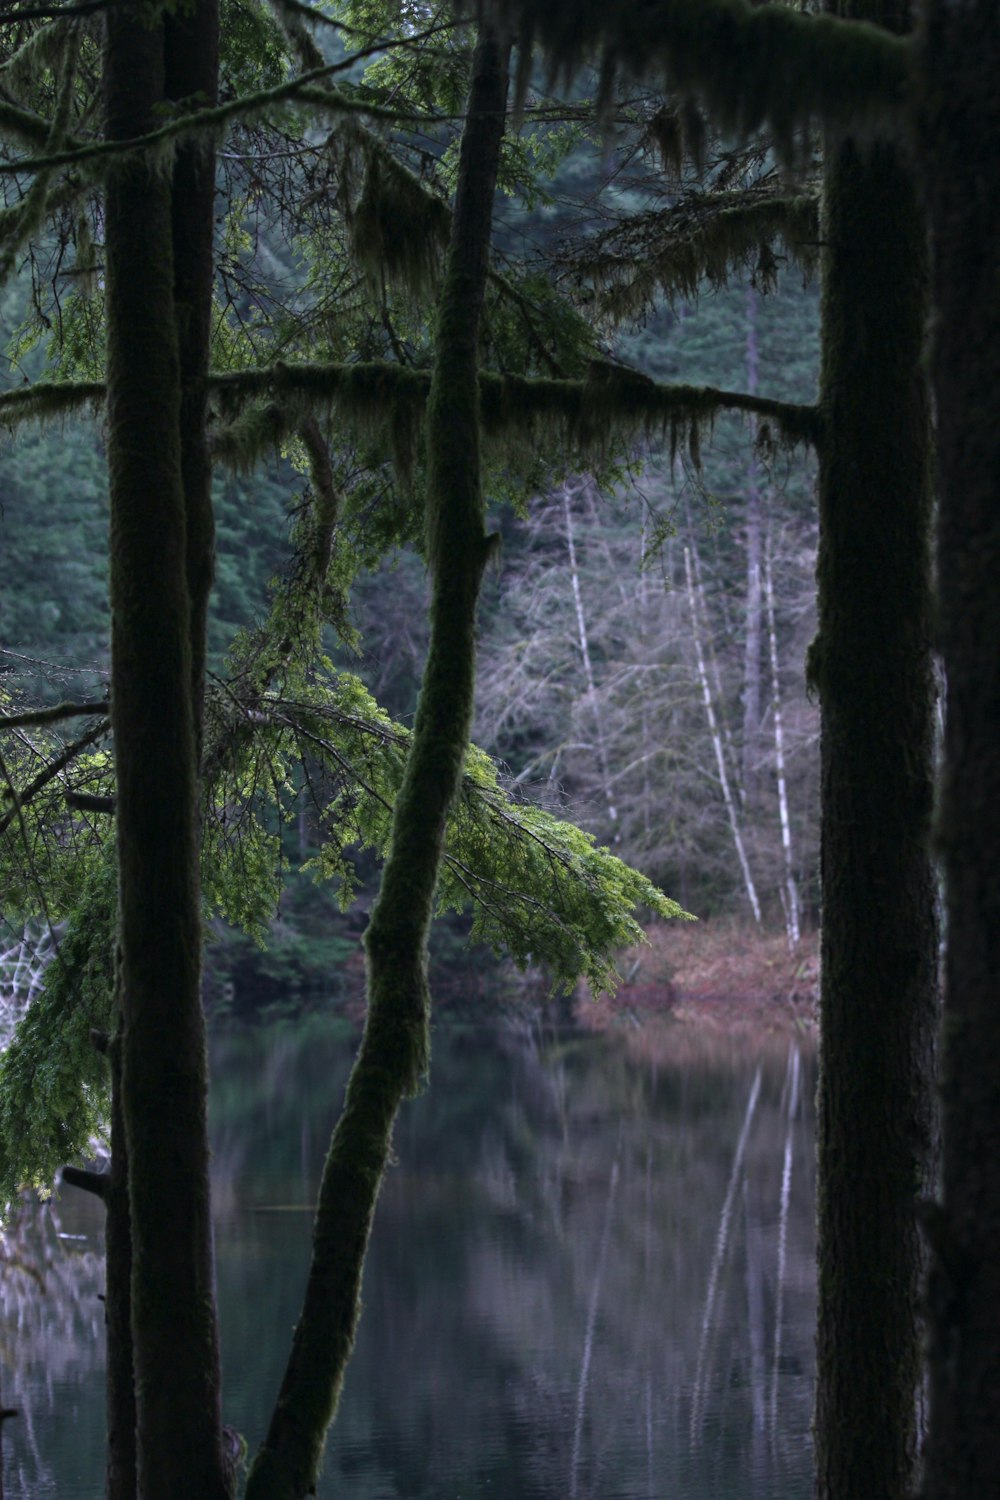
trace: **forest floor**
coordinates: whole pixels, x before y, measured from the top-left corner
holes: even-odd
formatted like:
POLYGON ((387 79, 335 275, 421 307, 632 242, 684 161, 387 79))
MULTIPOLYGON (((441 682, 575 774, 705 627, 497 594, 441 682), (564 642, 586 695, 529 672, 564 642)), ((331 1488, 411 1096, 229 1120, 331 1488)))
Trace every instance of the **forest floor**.
POLYGON ((819 981, 819 932, 805 932, 795 950, 790 949, 785 932, 763 932, 749 924, 721 917, 693 923, 677 921, 659 924, 649 932, 650 943, 627 951, 618 961, 624 980, 613 999, 605 994, 594 1000, 582 992, 577 1003, 578 1018, 587 1028, 604 1029, 624 1025, 644 1027, 666 1024, 731 1036, 770 1034, 809 1036, 815 1034, 819 981))

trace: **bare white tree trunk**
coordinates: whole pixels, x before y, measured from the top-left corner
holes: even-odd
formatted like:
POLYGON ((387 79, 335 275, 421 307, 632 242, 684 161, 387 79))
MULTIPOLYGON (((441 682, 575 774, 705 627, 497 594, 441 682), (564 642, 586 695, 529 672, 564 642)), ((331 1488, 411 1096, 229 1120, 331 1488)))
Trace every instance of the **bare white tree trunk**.
POLYGON ((800 902, 794 871, 785 764, 773 588, 770 535, 768 531, 764 563, 764 576, 771 671, 771 682, 777 786, 783 851, 785 866, 785 886, 786 898, 783 902, 789 946, 794 949, 800 938, 800 902))
MULTIPOLYGON (((756 454, 752 454, 747 479, 746 516, 747 580, 743 699, 742 781, 747 805, 752 807, 756 798, 760 770, 761 679, 762 615, 761 556, 762 529, 759 469, 756 454)), ((758 358, 756 331, 756 293, 753 287, 747 289, 747 391, 756 394, 758 358)))
POLYGON ((687 586, 698 674, 717 763, 720 782, 748 898, 756 922, 759 926, 762 920, 761 909, 748 861, 736 807, 732 793, 719 726, 712 699, 702 642, 690 547, 685 546, 684 552, 687 586))
POLYGON ((741 762, 730 726, 723 708, 725 698, 718 658, 714 644, 714 633, 708 607, 708 595, 703 576, 700 553, 695 538, 690 516, 688 512, 688 532, 697 600, 704 631, 702 638, 708 676, 713 686, 719 708, 718 717, 723 745, 728 757, 731 784, 741 807, 746 801, 746 792, 741 775, 741 762))
POLYGON ((714 1323, 720 1275, 727 1254, 734 1202, 741 1175, 747 1143, 761 1088, 762 1070, 758 1067, 751 1088, 743 1123, 737 1145, 725 1198, 721 1213, 706 1295, 692 1396, 690 1427, 690 1439, 693 1445, 700 1438, 703 1422, 709 1375, 709 1362, 708 1357, 711 1331, 714 1323))
POLYGON ((579 1492, 579 1471, 587 1395, 598 1311, 613 1220, 613 1212, 619 1177, 619 1158, 616 1157, 610 1176, 602 1235, 589 1304, 580 1375, 578 1383, 569 1487, 571 1500, 576 1500, 579 1492))
POLYGON ((561 496, 580 651, 583 665, 588 700, 595 727, 595 750, 607 812, 613 831, 613 842, 618 842, 618 814, 612 791, 603 719, 597 693, 589 645, 589 639, 583 603, 576 549, 569 485, 563 483, 560 492, 561 496))
POLYGON ((778 1255, 776 1278, 775 1321, 768 1417, 772 1447, 776 1441, 777 1425, 778 1380, 783 1330, 784 1298, 786 1279, 787 1241, 793 1154, 793 1122, 798 1107, 800 1062, 798 1047, 793 1045, 790 1050, 784 1095, 787 1099, 787 1121, 779 1216, 778 1255))

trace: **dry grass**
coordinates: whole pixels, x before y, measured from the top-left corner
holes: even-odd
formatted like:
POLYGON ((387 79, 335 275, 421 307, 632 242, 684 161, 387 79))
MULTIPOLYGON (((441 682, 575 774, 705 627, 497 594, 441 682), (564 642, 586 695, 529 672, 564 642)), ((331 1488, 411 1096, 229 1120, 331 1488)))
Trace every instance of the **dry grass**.
POLYGON ((604 994, 595 1002, 581 995, 577 1010, 582 1024, 600 1029, 624 1023, 692 1027, 729 1035, 772 1033, 808 1035, 814 1032, 819 983, 819 934, 806 932, 793 952, 784 933, 763 933, 750 925, 725 918, 695 923, 665 922, 650 930, 650 946, 629 950, 618 963, 625 980, 613 1000, 604 994))

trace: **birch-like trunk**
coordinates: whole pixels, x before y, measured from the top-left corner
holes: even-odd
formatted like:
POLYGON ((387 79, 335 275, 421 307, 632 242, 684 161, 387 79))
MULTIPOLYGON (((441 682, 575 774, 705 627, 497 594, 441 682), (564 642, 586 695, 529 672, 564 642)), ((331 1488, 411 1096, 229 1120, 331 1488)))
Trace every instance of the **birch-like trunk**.
MULTIPOLYGON (((747 476, 746 513, 746 550, 747 572, 743 697, 742 784, 747 808, 753 808, 757 798, 760 768, 760 739, 762 692, 761 672, 762 614, 761 568, 762 558, 762 524, 759 464, 755 451, 751 456, 747 476)), ((756 291, 750 286, 747 290, 747 392, 754 395, 757 390, 758 358, 756 319, 756 291)))
POLYGON ((562 505, 579 646, 586 685, 586 697, 594 724, 595 752, 603 796, 612 830, 612 842, 618 842, 618 814, 611 787, 609 764, 602 712, 598 697, 590 650, 588 629, 585 615, 575 541, 575 533, 568 484, 563 483, 560 493, 562 505))
POLYGON ((684 551, 686 579, 698 675, 717 764, 719 778, 733 839, 744 882, 746 893, 756 923, 760 926, 762 919, 761 908, 749 866, 737 810, 731 788, 722 738, 713 703, 702 643, 690 547, 685 546, 684 551))
POLYGON ((782 714, 775 609, 770 549, 770 532, 768 532, 764 561, 764 586, 771 672, 771 690, 777 790, 785 873, 785 895, 784 906, 789 947, 796 948, 800 939, 800 901, 794 870, 790 817, 785 768, 784 736, 782 714))

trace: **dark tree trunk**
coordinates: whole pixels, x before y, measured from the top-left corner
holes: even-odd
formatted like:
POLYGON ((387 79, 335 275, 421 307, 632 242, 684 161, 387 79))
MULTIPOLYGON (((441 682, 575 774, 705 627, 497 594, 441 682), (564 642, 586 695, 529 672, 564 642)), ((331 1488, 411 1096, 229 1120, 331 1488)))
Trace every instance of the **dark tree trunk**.
MULTIPOLYGON (((192 699, 191 611, 180 435, 181 386, 174 302, 170 181, 157 162, 126 155, 108 171, 106 202, 108 457, 111 501, 112 712, 116 756, 120 931, 123 987, 122 1106, 127 1143, 132 1241, 132 1321, 137 1419, 138 1487, 144 1500, 223 1500, 227 1493, 221 1438, 218 1354, 212 1271, 206 1116, 206 1058, 200 994, 200 910, 198 873, 196 716, 192 699)), ((132 138, 158 124, 157 106, 164 101, 163 27, 134 6, 108 10, 104 66, 108 138, 132 138)))
POLYGON ((1000 418, 1000 277, 1000 5, 994 0, 932 0, 923 39, 924 145, 932 239, 935 316, 932 365, 938 424, 939 521, 938 538, 940 639, 947 685, 944 775, 937 830, 946 884, 947 951, 942 1049, 942 1204, 931 1219, 930 1344, 931 1415, 924 1488, 927 1500, 960 1500, 1000 1494, 1000 418))
POLYGON ((111 1164, 104 1194, 106 1267, 105 1278, 107 1449, 106 1462, 106 1500, 137 1500, 136 1417, 130 1309, 132 1248, 128 1194, 127 1150, 121 1103, 121 1038, 117 1035, 108 1045, 111 1074, 111 1164))
POLYGON ((929 414, 922 359, 927 302, 926 232, 910 162, 896 144, 828 141, 825 194, 820 490, 819 631, 809 666, 822 706, 822 969, 818 1149, 818 1378, 815 1421, 816 1500, 902 1500, 913 1491, 919 1447, 917 1412, 922 1377, 920 1301, 923 1259, 918 1221, 919 1198, 929 1190, 934 1151, 934 1059, 937 1010, 935 889, 929 843, 932 790, 933 677, 930 651, 929 414))
MULTIPOLYGON (((185 498, 187 574, 191 616, 192 688, 199 756, 201 747, 207 613, 214 568, 214 521, 211 496, 211 468, 205 424, 214 266, 215 148, 210 134, 178 146, 172 180, 172 231, 175 311, 181 382, 180 433, 182 478, 185 498)), ((217 103, 219 36, 218 0, 199 0, 193 8, 177 7, 164 21, 165 96, 181 107, 203 107, 217 103)))
POLYGON ((366 938, 368 954, 368 1010, 365 1032, 324 1169, 314 1231, 313 1253, 303 1308, 267 1439, 250 1472, 246 1500, 301 1500, 314 1489, 328 1426, 333 1419, 357 1324, 364 1257, 398 1106, 418 1086, 429 1061, 426 943, 449 810, 457 792, 471 723, 475 667, 475 617, 480 580, 488 551, 480 486, 478 376, 479 323, 488 261, 495 183, 506 108, 508 49, 486 32, 476 49, 449 251, 439 312, 435 363, 428 409, 427 549, 433 584, 429 654, 402 786, 395 804, 392 845, 366 938))

